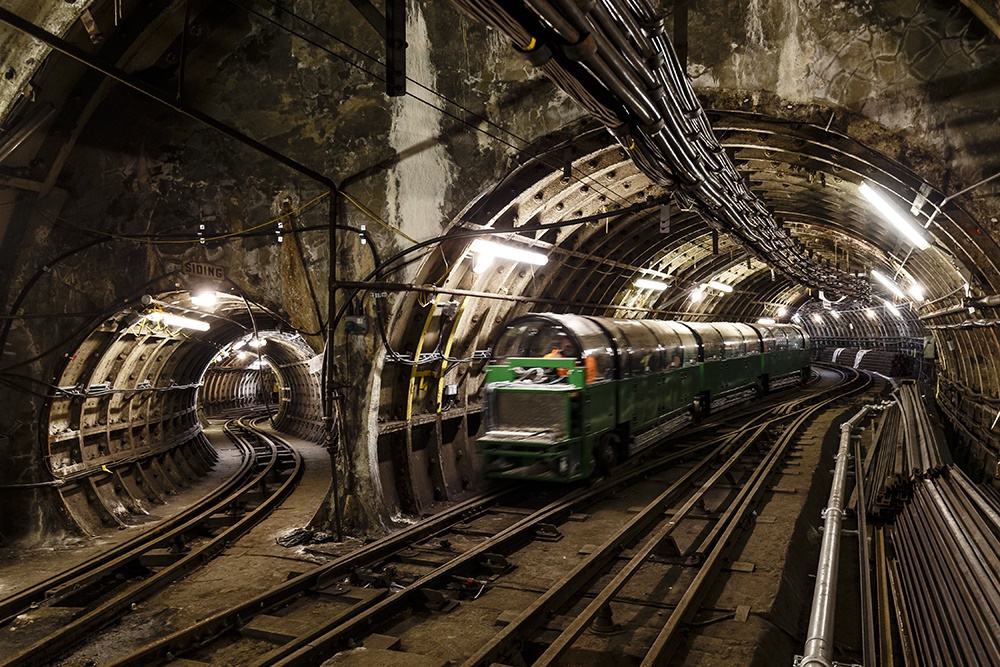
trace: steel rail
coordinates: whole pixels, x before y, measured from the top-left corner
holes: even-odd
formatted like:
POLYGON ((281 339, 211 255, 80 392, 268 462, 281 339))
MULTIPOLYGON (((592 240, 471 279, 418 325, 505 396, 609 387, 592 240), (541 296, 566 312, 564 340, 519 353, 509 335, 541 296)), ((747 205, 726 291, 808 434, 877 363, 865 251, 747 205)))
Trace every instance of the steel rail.
MULTIPOLYGON (((541 623, 599 571, 600 565, 622 549, 632 536, 624 532, 620 535, 611 536, 606 543, 514 619, 485 646, 464 662, 464 667, 484 667, 494 662, 502 662, 512 646, 521 645, 541 623)), ((648 557, 669 534, 685 512, 691 508, 698 499, 692 498, 656 533, 613 580, 557 639, 553 641, 534 665, 546 665, 558 660, 573 642, 614 597, 648 557)), ((780 405, 770 407, 770 413, 757 414, 746 426, 744 430, 731 435, 725 446, 731 449, 736 446, 737 438, 749 436, 744 450, 764 431, 778 422, 796 417, 803 404, 820 400, 823 395, 835 391, 836 386, 819 393, 795 398, 780 405)), ((718 537, 726 520, 725 516, 717 522, 716 527, 703 541, 699 551, 707 551, 718 537)), ((657 500, 641 512, 643 516, 658 506, 657 500)), ((845 372, 839 368, 832 369, 844 378, 845 372)), ((725 465, 714 477, 724 474, 725 465)), ((625 528, 631 528, 634 520, 625 528)))
POLYGON ((262 667, 266 665, 291 665, 316 664, 330 654, 347 646, 347 641, 369 631, 378 622, 411 606, 422 589, 439 585, 464 567, 468 567, 483 553, 508 551, 521 542, 538 524, 552 521, 561 515, 566 516, 576 508, 584 506, 605 495, 612 490, 629 484, 680 459, 688 458, 697 452, 709 449, 713 442, 689 447, 660 458, 638 469, 624 470, 622 476, 610 479, 594 487, 576 492, 512 526, 477 547, 435 570, 391 597, 380 601, 357 614, 346 622, 336 621, 317 628, 252 663, 253 667, 262 667))
MULTIPOLYGON (((902 646, 905 666, 920 665, 916 644, 917 636, 913 619, 909 615, 905 604, 896 604, 895 608, 898 625, 900 629, 899 638, 902 646)), ((892 590, 894 599, 898 601, 903 600, 907 594, 903 589, 903 577, 899 560, 893 560, 888 568, 888 577, 890 589, 892 590)))
POLYGON ((176 534, 186 532, 187 528, 200 517, 207 517, 213 512, 215 503, 232 492, 253 469, 254 461, 252 448, 247 445, 236 444, 240 448, 242 460, 240 466, 226 481, 195 504, 150 528, 134 538, 92 557, 85 562, 61 572, 17 593, 0 600, 0 626, 7 624, 17 615, 32 606, 42 604, 48 599, 71 592, 112 575, 114 571, 138 559, 143 552, 172 541, 176 534))
POLYGON ((708 584, 714 580, 722 564, 723 557, 752 506, 759 500, 772 473, 784 456, 799 430, 811 416, 837 399, 857 394, 867 389, 872 383, 871 376, 855 371, 854 377, 841 395, 820 401, 803 412, 780 436, 768 454, 766 466, 751 486, 744 487, 738 504, 734 503, 732 519, 719 537, 717 544, 708 555, 681 601, 670 615, 641 664, 642 667, 665 664, 669 661, 679 642, 681 628, 690 621, 708 590, 708 584))
MULTIPOLYGON (((224 633, 239 628, 255 615, 282 607, 306 592, 335 584, 353 570, 377 560, 383 560, 410 542, 422 540, 446 530, 451 523, 443 519, 450 510, 404 531, 364 547, 359 551, 287 582, 247 602, 219 613, 114 663, 112 667, 134 667, 158 664, 205 644, 224 633)), ((408 599, 397 594, 388 599, 372 599, 356 605, 295 641, 279 647, 259 659, 254 665, 285 664, 284 660, 298 664, 309 664, 318 660, 318 655, 330 652, 334 646, 342 646, 345 639, 355 638, 377 621, 408 606, 414 600, 413 593, 408 599), (294 658, 287 658, 288 653, 298 651, 294 658)), ((594 497, 638 480, 652 471, 673 464, 677 459, 688 458, 717 444, 722 438, 716 438, 711 442, 687 448, 657 459, 640 469, 629 469, 628 465, 638 465, 641 459, 634 459, 621 470, 621 476, 579 493, 574 503, 581 506, 593 501, 594 497)), ((788 401, 796 405, 805 400, 814 400, 818 393, 788 401)), ((498 495, 496 500, 478 505, 474 511, 485 511, 487 505, 500 501, 498 495)), ((436 581, 444 580, 449 575, 443 565, 436 581)), ((483 548, 497 550, 504 545, 494 542, 483 548)), ((461 507, 454 511, 467 516, 473 511, 461 507)), ((553 515, 549 512, 536 520, 544 521, 553 515)), ((475 556, 466 556, 462 563, 467 565, 475 556)), ((425 580, 413 590, 432 584, 425 580)))
MULTIPOLYGON (((614 578, 552 643, 540 657, 533 663, 533 667, 543 667, 557 662, 602 611, 625 586, 668 537, 679 525, 679 521, 687 515, 724 474, 728 473, 769 428, 770 422, 759 426, 716 472, 707 479, 701 486, 646 542, 614 578)), ((485 650, 464 663, 464 667, 476 665, 487 665, 498 656, 491 653, 484 655, 485 650)), ((649 514, 649 521, 662 517, 662 506, 655 502, 644 510, 643 515, 649 514)), ((616 534, 603 549, 610 551, 615 547, 623 548, 625 543, 632 540, 616 534)), ((727 442, 709 457, 703 460, 702 465, 706 464, 732 445, 727 442)), ((571 583, 567 580, 558 584, 553 590, 563 590, 571 583)), ((503 633, 510 634, 516 621, 506 627, 503 633)), ((585 583, 592 573, 588 571, 588 576, 581 583, 585 583)), ((500 640, 499 635, 491 644, 500 640)))
MULTIPOLYGON (((465 662, 463 667, 482 666, 501 661, 510 646, 523 642, 547 615, 551 613, 592 577, 600 562, 628 541, 612 537, 605 544, 503 629, 485 646, 465 662), (581 581, 579 576, 585 572, 588 576, 581 581)), ((535 664, 544 665, 558 659, 579 635, 596 617, 653 551, 670 533, 685 508, 681 508, 659 532, 647 541, 646 545, 608 586, 547 649, 535 664)), ((766 428, 777 421, 789 418, 802 404, 817 400, 817 396, 835 390, 831 388, 817 394, 794 398, 780 405, 763 410, 746 423, 744 429, 732 435, 725 446, 735 447, 736 437, 745 436, 752 428, 757 430, 749 437, 748 446, 766 428)), ((695 503, 693 499, 685 507, 689 509, 695 503)), ((832 369, 843 376, 841 368, 832 369)), ((655 503, 646 508, 643 513, 654 507, 655 503)), ((710 536, 704 542, 709 543, 714 538, 710 536)))
POLYGON ((861 626, 863 650, 862 654, 864 665, 878 665, 876 645, 876 622, 873 611, 875 607, 871 571, 872 564, 871 549, 871 531, 868 521, 868 503, 862 467, 862 453, 861 438, 856 438, 854 444, 855 478, 856 482, 857 502, 855 507, 859 541, 858 556, 860 579, 861 626))
POLYGON ((695 445, 684 450, 672 453, 643 468, 630 471, 624 476, 611 478, 592 487, 574 492, 525 518, 407 586, 393 596, 381 601, 344 623, 324 625, 286 645, 283 650, 284 656, 280 659, 255 662, 252 667, 276 666, 287 667, 318 664, 331 655, 347 647, 349 640, 369 631, 381 620, 394 615, 411 606, 421 590, 441 585, 463 568, 471 566, 482 554, 509 551, 529 537, 539 524, 557 521, 560 516, 565 516, 622 486, 632 483, 655 470, 707 448, 709 445, 695 445))
POLYGON ((916 496, 916 505, 924 516, 932 519, 921 527, 933 525, 936 529, 929 542, 937 548, 936 565, 946 573, 944 578, 954 583, 944 589, 955 599, 955 614, 950 618, 960 622, 952 624, 959 639, 969 637, 968 641, 962 644, 967 660, 975 660, 988 655, 990 664, 1000 664, 1000 619, 1000 596, 995 585, 989 586, 986 582, 995 582, 982 563, 976 550, 964 533, 963 528, 937 487, 936 480, 925 479, 916 496), (969 648, 969 642, 977 644, 974 650, 969 648))
POLYGON ((912 554, 918 558, 917 567, 909 572, 911 579, 920 578, 920 587, 927 591, 927 598, 932 601, 932 608, 928 609, 934 616, 924 620, 926 631, 937 636, 942 650, 941 662, 932 664, 952 664, 955 657, 966 656, 959 664, 975 664, 975 659, 970 656, 974 653, 966 628, 961 624, 952 632, 941 632, 960 613, 958 583, 951 568, 944 567, 941 556, 946 555, 946 550, 940 542, 941 535, 938 529, 930 530, 927 520, 934 521, 938 517, 917 517, 915 512, 902 514, 899 522, 907 528, 912 545, 912 554))
POLYGON ((888 565, 885 543, 885 533, 883 528, 879 527, 874 529, 874 560, 877 607, 876 608, 878 635, 878 657, 873 656, 868 664, 886 667, 894 667, 893 642, 893 620, 891 610, 891 596, 888 565))
MULTIPOLYGON (((247 532, 269 514, 294 488, 302 474, 303 468, 301 456, 289 447, 293 455, 294 466, 280 486, 241 519, 217 536, 140 583, 105 601, 18 653, 0 662, 0 667, 29 667, 55 657, 72 646, 88 634, 118 618, 136 603, 143 600, 199 567, 217 555, 232 542, 247 532)), ((257 432, 267 443, 270 460, 249 482, 228 497, 213 505, 213 514, 239 502, 247 496, 265 490, 268 477, 282 465, 276 440, 257 432)))
POLYGON ((238 628, 254 615, 271 611, 310 591, 332 585, 358 568, 386 558, 412 543, 425 540, 472 516, 479 515, 513 495, 515 489, 511 486, 505 486, 500 489, 469 499, 435 515, 431 518, 364 546, 358 550, 300 575, 249 600, 217 613, 189 627, 174 633, 109 665, 109 667, 143 667, 160 664, 227 631, 238 628))

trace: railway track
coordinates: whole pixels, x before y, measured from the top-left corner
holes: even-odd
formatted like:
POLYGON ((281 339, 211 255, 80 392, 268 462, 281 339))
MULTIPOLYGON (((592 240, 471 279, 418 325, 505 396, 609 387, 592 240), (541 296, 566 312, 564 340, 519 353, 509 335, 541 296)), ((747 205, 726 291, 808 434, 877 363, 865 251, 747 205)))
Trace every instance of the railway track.
POLYGON ((241 451, 243 461, 234 474, 221 486, 196 504, 138 536, 83 564, 67 570, 1 601, 0 616, 3 621, 1 666, 38 665, 52 659, 88 635, 115 620, 142 601, 206 563, 268 515, 293 489, 302 472, 301 458, 292 447, 255 429, 248 419, 237 419, 226 424, 225 432, 241 451), (25 614, 30 620, 19 625, 25 614))
POLYGON ((378 653, 400 648, 400 637, 406 637, 407 659, 416 664, 488 665, 494 662, 553 664, 573 649, 583 632, 649 631, 647 625, 616 624, 610 612, 612 603, 664 616, 654 636, 636 637, 648 646, 643 664, 665 664, 703 603, 708 588, 801 428, 818 412, 844 397, 867 389, 870 379, 845 369, 843 383, 799 396, 752 417, 741 429, 725 434, 688 436, 689 443, 654 457, 652 451, 620 468, 612 477, 555 497, 554 487, 507 486, 456 506, 407 529, 295 577, 269 591, 191 625, 112 663, 117 667, 160 664, 317 665, 336 653, 363 646, 368 663, 393 656, 378 653), (573 608, 577 620, 554 629, 552 623, 573 608))

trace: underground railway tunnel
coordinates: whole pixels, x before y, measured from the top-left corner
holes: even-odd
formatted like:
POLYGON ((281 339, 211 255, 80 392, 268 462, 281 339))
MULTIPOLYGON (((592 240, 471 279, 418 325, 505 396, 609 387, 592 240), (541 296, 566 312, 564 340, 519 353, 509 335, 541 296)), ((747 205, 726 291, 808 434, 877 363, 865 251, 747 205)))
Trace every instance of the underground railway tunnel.
MULTIPOLYGON (((493 348, 510 323, 527 313, 748 325, 759 329, 790 324, 805 330, 814 362, 866 370, 918 386, 952 465, 988 494, 999 476, 1000 284, 998 145, 1000 138, 1000 10, 995 3, 930 1, 835 4, 801 0, 617 2, 359 2, 7 0, 0 4, 0 382, 0 545, 12 563, 136 532, 229 468, 221 421, 244 413, 268 414, 267 427, 321 453, 305 463, 330 478, 301 527, 358 540, 380 538, 492 488, 478 441, 489 427, 487 380, 493 348)), ((21 586, 0 573, 0 597, 21 586)), ((617 340, 608 346, 622 360, 631 348, 617 340)))

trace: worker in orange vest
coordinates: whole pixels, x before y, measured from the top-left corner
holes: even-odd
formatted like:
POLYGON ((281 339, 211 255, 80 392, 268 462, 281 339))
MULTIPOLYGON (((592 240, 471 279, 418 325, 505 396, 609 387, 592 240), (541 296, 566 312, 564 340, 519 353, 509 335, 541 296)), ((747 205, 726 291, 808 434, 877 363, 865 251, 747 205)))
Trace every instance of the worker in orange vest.
MULTIPOLYGON (((553 348, 544 358, 571 358, 578 359, 579 355, 576 347, 565 333, 560 333, 557 342, 557 347, 553 348)), ((596 380, 597 376, 596 362, 592 356, 588 356, 583 359, 585 370, 585 381, 589 384, 596 380)), ((569 369, 565 368, 556 369, 559 376, 567 376, 569 369)))

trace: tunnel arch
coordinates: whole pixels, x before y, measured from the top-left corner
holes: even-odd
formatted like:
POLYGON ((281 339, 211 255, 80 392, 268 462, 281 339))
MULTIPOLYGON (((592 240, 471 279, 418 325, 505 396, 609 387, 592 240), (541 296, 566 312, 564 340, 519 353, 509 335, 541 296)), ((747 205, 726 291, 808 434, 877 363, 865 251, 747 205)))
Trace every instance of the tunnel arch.
MULTIPOLYGON (((817 355, 823 348, 873 348, 897 351, 914 359, 922 353, 926 331, 920 316, 970 282, 979 294, 993 290, 992 267, 998 254, 992 239, 974 247, 973 216, 956 205, 937 212, 930 232, 939 244, 919 253, 908 252, 894 231, 878 220, 857 193, 857 185, 867 179, 893 184, 914 198, 922 180, 910 168, 834 129, 751 114, 709 112, 724 127, 719 139, 802 250, 820 264, 844 269, 869 281, 873 267, 898 278, 901 284, 919 283, 928 294, 928 301, 898 300, 873 281, 877 293, 871 305, 829 293, 842 319, 827 314, 831 306, 816 290, 805 288, 769 267, 737 237, 715 230, 694 211, 687 211, 669 188, 653 185, 608 134, 578 126, 578 133, 523 164, 474 199, 454 221, 438 252, 427 254, 413 281, 438 292, 395 297, 388 337, 394 350, 421 351, 447 340, 454 357, 470 358, 483 349, 510 318, 533 310, 619 316, 753 322, 764 316, 798 320, 815 337, 817 355), (469 248, 476 229, 526 249, 549 254, 549 263, 541 268, 500 262, 481 274, 472 271, 469 248), (635 277, 649 277, 669 284, 661 293, 635 289, 635 277), (670 206, 670 229, 660 231, 661 207, 670 206), (706 287, 714 279, 733 287, 731 294, 706 287), (704 298, 694 302, 692 291, 704 288, 704 298), (441 303, 453 302, 452 315, 446 315, 441 303), (572 154, 572 167, 555 158, 572 154), (595 218, 575 226, 573 218, 595 218), (450 288, 468 293, 448 297, 450 288)), ((419 422, 442 414, 442 389, 457 386, 466 425, 480 409, 480 368, 471 363, 445 378, 446 366, 419 373, 385 359, 378 421, 399 423, 409 439, 393 446, 406 452, 439 438, 437 431, 420 429, 419 422)), ((424 474, 396 456, 394 477, 424 474)), ((431 471, 441 481, 447 472, 431 471)), ((411 487, 404 495, 419 494, 411 487)))
POLYGON ((202 430, 208 419, 270 407, 274 428, 318 441, 322 426, 318 365, 304 338, 264 308, 232 293, 209 291, 217 303, 198 302, 206 292, 173 291, 144 297, 142 302, 119 312, 102 322, 69 355, 47 403, 44 451, 42 456, 53 479, 70 528, 92 534, 112 526, 127 526, 211 469, 218 457, 202 430), (250 359, 238 349, 263 341, 250 359))

